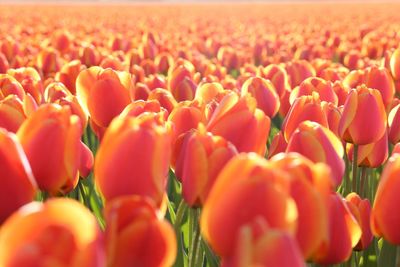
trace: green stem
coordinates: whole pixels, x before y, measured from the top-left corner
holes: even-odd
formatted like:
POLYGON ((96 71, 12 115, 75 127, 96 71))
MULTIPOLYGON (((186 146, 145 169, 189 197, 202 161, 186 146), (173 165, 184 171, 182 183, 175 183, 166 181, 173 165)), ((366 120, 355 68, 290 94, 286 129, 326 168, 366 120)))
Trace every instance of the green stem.
POLYGON ((199 216, 199 212, 196 208, 191 214, 192 214, 193 226, 193 237, 191 241, 189 252, 189 267, 197 267, 196 264, 196 254, 198 253, 198 249, 200 246, 200 242, 201 238, 199 225, 198 220, 199 216))
POLYGON ((359 194, 360 192, 360 197, 365 197, 365 186, 367 170, 366 167, 362 167, 361 172, 360 190, 359 194))
POLYGON ((352 175, 352 188, 353 192, 357 192, 357 170, 358 152, 358 145, 354 144, 353 151, 353 158, 352 175))
POLYGON ((396 251, 396 260, 395 265, 396 267, 400 267, 400 246, 397 246, 396 251))
POLYGON ((188 208, 187 204, 185 203, 183 199, 182 199, 178 206, 175 219, 174 227, 177 239, 178 248, 176 261, 174 265, 175 266, 187 266, 185 262, 184 247, 182 239, 181 227, 183 220, 184 217, 188 208))

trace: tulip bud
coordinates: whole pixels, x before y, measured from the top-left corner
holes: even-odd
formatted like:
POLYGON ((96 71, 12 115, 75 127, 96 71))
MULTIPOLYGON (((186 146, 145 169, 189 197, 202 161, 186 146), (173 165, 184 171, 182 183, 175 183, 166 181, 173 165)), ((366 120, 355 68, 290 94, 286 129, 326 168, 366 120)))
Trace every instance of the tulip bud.
POLYGON ((266 160, 253 153, 254 154, 241 154, 231 159, 219 174, 208 196, 204 205, 201 217, 201 229, 204 237, 210 244, 216 253, 225 258, 232 257, 240 235, 240 231, 243 226, 249 225, 254 233, 254 238, 258 238, 264 233, 263 228, 259 229, 259 223, 291 233, 295 232, 297 221, 297 211, 295 203, 289 194, 288 177, 285 173, 270 166, 266 160))
POLYGON ((371 207, 370 203, 368 199, 362 199, 355 193, 353 192, 346 196, 346 201, 349 208, 351 212, 356 219, 362 230, 362 234, 360 240, 354 249, 359 251, 360 250, 365 250, 369 246, 372 241, 373 237, 371 230, 370 223, 371 207))
POLYGON ((286 232, 274 229, 268 229, 263 235, 256 239, 253 236, 252 229, 248 226, 243 226, 240 231, 236 249, 233 258, 223 259, 221 267, 236 267, 259 266, 269 266, 292 267, 304 267, 306 266, 298 247, 292 236, 286 232))
POLYGON ((144 114, 136 118, 130 117, 119 117, 114 120, 106 131, 96 156, 94 171, 97 185, 106 200, 109 201, 119 196, 130 195, 139 195, 148 197, 154 200, 157 205, 161 205, 164 197, 171 154, 171 134, 170 125, 164 122, 155 114, 144 114))
POLYGON ((246 80, 242 87, 241 92, 241 96, 249 94, 255 98, 257 102, 257 107, 263 111, 267 116, 271 118, 276 115, 280 107, 280 103, 278 94, 275 91, 274 85, 268 80, 261 78, 257 77, 253 77, 246 80))
POLYGON ((219 173, 230 159, 237 154, 236 148, 231 143, 227 142, 224 138, 207 133, 203 125, 201 125, 198 130, 191 131, 181 136, 178 140, 174 150, 175 166, 175 172, 177 177, 182 183, 182 194, 186 202, 191 206, 202 206, 206 199, 219 173))
POLYGON ((23 205, 33 200, 37 186, 32 173, 29 163, 23 150, 15 135, 1 128, 0 129, 0 181, 2 185, 0 188, 0 225, 16 210, 23 205))
POLYGON ((273 157, 275 155, 286 151, 287 145, 288 144, 283 135, 282 131, 279 131, 273 138, 271 144, 269 148, 268 157, 269 158, 273 157))
POLYGON ((244 96, 240 97, 234 93, 226 95, 213 113, 207 125, 207 131, 211 132, 215 135, 219 135, 223 137, 228 141, 234 144, 239 152, 254 152, 264 156, 266 151, 266 144, 270 128, 270 119, 261 110, 256 108, 256 103, 255 99, 249 96, 244 96))
POLYGON ((25 114, 22 101, 15 95, 10 95, 0 101, 0 127, 4 128, 8 131, 16 133, 20 126, 25 120, 27 116, 25 114))
POLYGON ((119 267, 134 266, 159 267, 168 267, 173 265, 177 252, 177 244, 174 230, 166 220, 159 218, 156 208, 153 203, 149 199, 137 196, 126 196, 117 198, 107 203, 105 208, 106 236, 107 266, 119 267))
POLYGON ((133 86, 130 74, 125 72, 117 72, 110 69, 103 69, 99 67, 91 67, 91 68, 81 71, 77 78, 76 83, 77 96, 79 101, 85 112, 89 115, 96 125, 103 127, 107 127, 113 118, 119 115, 122 111, 131 101, 131 91, 133 86))
POLYGON ((74 60, 64 65, 59 72, 58 71, 55 77, 55 80, 60 82, 64 84, 72 94, 76 95, 76 80, 79 74, 85 67, 79 60, 74 60))
POLYGON ((334 179, 334 185, 336 186, 340 185, 342 180, 345 169, 345 164, 343 160, 344 150, 342 143, 336 135, 328 129, 315 122, 305 121, 300 124, 296 131, 292 134, 287 147, 286 152, 296 152, 301 154, 308 158, 315 163, 319 162, 326 163, 331 169, 334 179))
POLYGON ((271 158, 270 162, 274 168, 284 171, 289 174, 290 182, 290 194, 296 203, 298 214, 298 224, 295 236, 300 249, 305 259, 310 259, 317 251, 321 247, 328 243, 328 222, 327 203, 331 190, 332 192, 334 178, 332 176, 329 167, 322 163, 315 164, 299 154, 295 153, 281 153, 271 158))
POLYGON ((296 99, 290 109, 282 125, 282 129, 284 134, 285 140, 289 141, 290 137, 297 128, 301 122, 308 120, 316 122, 320 124, 325 127, 329 126, 326 114, 323 109, 321 103, 318 93, 314 93, 309 96, 302 96, 296 99))
POLYGON ((338 102, 338 98, 333 89, 331 82, 328 82, 320 78, 315 77, 311 77, 306 79, 298 86, 292 90, 289 100, 291 104, 299 97, 305 95, 312 95, 314 91, 320 96, 320 100, 332 103, 337 106, 338 102))
POLYGON ((194 83, 192 75, 190 71, 182 65, 175 68, 168 76, 168 88, 174 97, 178 102, 186 100, 191 100, 194 98, 197 85, 194 83))
POLYGON ((290 78, 290 82, 291 88, 293 88, 297 86, 307 78, 316 76, 316 72, 312 65, 307 61, 305 60, 299 60, 295 61, 292 61, 287 63, 285 67, 286 70, 290 78))
POLYGON ((376 193, 371 216, 371 224, 372 232, 377 236, 381 236, 392 244, 400 245, 400 213, 396 212, 398 204, 400 200, 400 196, 399 192, 400 188, 400 154, 395 153, 388 161, 382 173, 376 193))
POLYGON ((389 141, 393 144, 400 142, 400 104, 399 104, 390 110, 388 117, 388 121, 389 133, 388 138, 389 136, 389 141))
POLYGON ((24 206, 13 214, 4 224, 0 230, 0 266, 22 266, 26 267, 43 266, 105 267, 105 259, 101 241, 101 233, 94 215, 85 207, 80 203, 74 200, 66 198, 56 198, 46 201, 45 203, 33 202, 24 206))
POLYGON ((46 104, 39 107, 37 111, 30 115, 21 126, 17 133, 31 166, 34 175, 40 189, 48 192, 53 195, 68 192, 74 188, 78 181, 78 170, 80 162, 80 140, 82 133, 81 125, 78 116, 72 115, 69 108, 60 106, 55 104, 46 104))
POLYGON ((285 69, 279 65, 273 64, 271 64, 266 67, 265 68, 260 70, 260 76, 272 82, 276 91, 280 98, 282 97, 285 92, 286 91, 291 90, 291 88, 289 82, 289 78, 287 73, 285 69))
POLYGON ((379 141, 385 133, 387 124, 386 114, 381 95, 378 90, 368 88, 364 86, 360 86, 351 90, 347 98, 339 125, 339 134, 344 141, 360 145, 370 144, 379 141))
POLYGON ((4 98, 9 95, 15 95, 21 100, 23 100, 25 93, 24 89, 20 83, 13 77, 11 75, 5 74, 0 74, 0 99, 4 98))
POLYGON ((361 228, 352 214, 344 200, 341 196, 335 193, 332 193, 328 200, 329 228, 329 233, 328 244, 322 246, 314 257, 314 261, 319 264, 328 265, 340 263, 348 260, 352 252, 352 248, 356 246, 358 243, 362 234, 361 228))
POLYGON ((393 52, 393 53, 390 59, 390 64, 389 62, 390 68, 390 70, 393 77, 396 81, 400 80, 400 47, 393 52))
POLYGON ((156 89, 151 91, 148 96, 147 100, 155 100, 159 102, 161 106, 167 110, 170 115, 171 113, 178 104, 177 102, 171 93, 171 92, 165 89, 159 88, 156 89))
MULTIPOLYGON (((388 156, 388 136, 386 132, 381 139, 374 143, 363 145, 358 145, 357 156, 357 166, 363 166, 372 168, 376 168, 382 165, 387 160, 388 156)), ((353 161, 354 149, 354 144, 347 144, 347 155, 350 161, 353 161)))

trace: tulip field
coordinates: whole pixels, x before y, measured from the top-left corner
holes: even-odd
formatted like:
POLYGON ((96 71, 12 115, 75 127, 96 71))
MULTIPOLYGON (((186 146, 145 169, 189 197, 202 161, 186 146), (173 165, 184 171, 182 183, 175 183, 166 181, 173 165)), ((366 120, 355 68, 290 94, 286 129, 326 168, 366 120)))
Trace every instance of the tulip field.
POLYGON ((400 267, 400 3, 318 3, 201 3, 99 4, 87 3, 24 5, 0 4, 0 267, 316 267, 329 266, 400 267))

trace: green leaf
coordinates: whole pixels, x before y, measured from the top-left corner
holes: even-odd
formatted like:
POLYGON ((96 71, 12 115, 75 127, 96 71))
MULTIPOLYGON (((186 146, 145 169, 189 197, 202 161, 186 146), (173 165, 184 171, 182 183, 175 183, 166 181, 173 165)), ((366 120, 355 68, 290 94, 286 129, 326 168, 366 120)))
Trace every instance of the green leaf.
POLYGON ((378 259, 378 267, 396 267, 396 254, 397 250, 396 246, 395 246, 391 244, 385 240, 382 241, 382 246, 378 259))

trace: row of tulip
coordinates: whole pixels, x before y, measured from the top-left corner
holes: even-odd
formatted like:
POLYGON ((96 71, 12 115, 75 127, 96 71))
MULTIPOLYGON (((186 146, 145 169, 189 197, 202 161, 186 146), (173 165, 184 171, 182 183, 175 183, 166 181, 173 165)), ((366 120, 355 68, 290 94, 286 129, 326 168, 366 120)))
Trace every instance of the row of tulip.
POLYGON ((213 266, 236 267, 259 266, 309 266, 341 264, 345 266, 397 266, 400 262, 400 216, 395 210, 400 198, 400 50, 399 21, 389 22, 384 18, 393 15, 393 6, 379 7, 372 5, 354 7, 365 16, 380 10, 371 22, 354 35, 344 28, 347 21, 338 6, 320 5, 298 5, 300 15, 292 11, 293 24, 282 26, 287 20, 285 6, 275 5, 276 15, 268 36, 262 27, 269 21, 264 18, 254 21, 253 16, 260 13, 259 6, 232 6, 226 12, 236 15, 236 28, 213 16, 220 6, 198 6, 197 13, 167 22, 162 19, 192 6, 141 7, 144 13, 136 22, 144 29, 130 30, 132 23, 113 16, 113 12, 127 14, 121 8, 65 7, 61 22, 56 20, 59 10, 44 5, 37 10, 48 28, 28 24, 39 17, 29 13, 33 8, 2 6, 0 10, 10 22, 0 26, 8 35, 0 38, 0 228, 0 267, 45 266, 103 266, 116 267, 139 266, 213 266), (345 21, 335 23, 321 35, 325 20, 310 16, 318 22, 314 27, 302 19, 311 9, 320 10, 331 7, 331 18, 341 18, 345 21), (18 20, 10 16, 10 10, 18 10, 27 16, 18 20), (244 40, 241 32, 244 26, 251 28, 252 37, 244 40), (88 11, 93 17, 83 19, 77 9, 88 11), (106 32, 99 32, 96 27, 99 18, 106 32), (389 26, 385 32, 377 26, 378 22, 389 26), (149 30, 150 26, 166 30, 158 32, 149 30), (174 35, 177 25, 184 30, 174 35), (56 30, 60 25, 71 31, 56 30), (242 8, 248 12, 241 18, 242 8))

